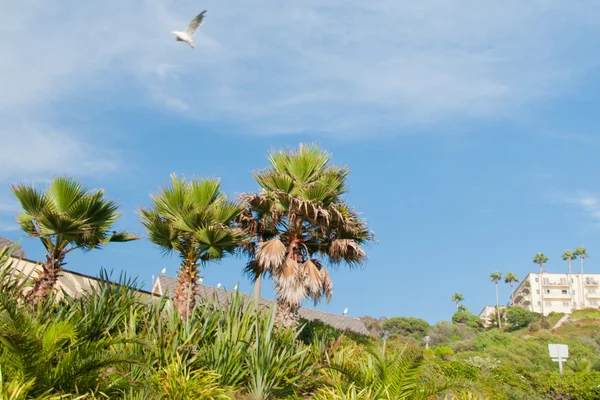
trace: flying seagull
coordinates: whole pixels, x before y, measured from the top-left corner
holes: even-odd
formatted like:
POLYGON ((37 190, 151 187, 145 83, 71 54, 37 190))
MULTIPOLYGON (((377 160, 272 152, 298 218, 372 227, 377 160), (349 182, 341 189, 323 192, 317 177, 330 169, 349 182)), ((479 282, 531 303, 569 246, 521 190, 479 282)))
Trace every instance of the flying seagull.
POLYGON ((204 10, 194 18, 190 22, 188 26, 184 32, 175 31, 171 32, 176 35, 176 41, 181 41, 185 42, 192 48, 194 48, 194 43, 192 39, 198 27, 203 21, 206 10, 204 10))
POLYGON ((161 274, 166 274, 166 268, 164 268, 161 270, 161 274))

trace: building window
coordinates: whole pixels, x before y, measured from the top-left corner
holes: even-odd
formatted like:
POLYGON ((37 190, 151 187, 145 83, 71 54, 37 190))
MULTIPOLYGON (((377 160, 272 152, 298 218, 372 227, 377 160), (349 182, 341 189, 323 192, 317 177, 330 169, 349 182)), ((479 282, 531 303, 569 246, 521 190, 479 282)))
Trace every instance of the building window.
POLYGON ((590 301, 590 305, 594 306, 598 306, 598 301, 590 301))
POLYGON ((562 290, 562 294, 568 294, 568 290, 562 290))
POLYGON ((590 288, 589 290, 588 288, 588 293, 593 294, 597 293, 596 289, 594 288, 590 288))
POLYGON ((541 302, 539 301, 537 301, 537 305, 540 306, 541 306, 541 302))
POLYGON ((539 282, 539 280, 536 276, 535 281, 535 282, 539 282))
POLYGON ((560 278, 560 282, 562 285, 566 285, 567 283, 567 279, 565 278, 560 278))
POLYGON ((545 304, 545 306, 552 306, 552 302, 550 301, 546 301, 545 304))
POLYGON ((538 294, 540 294, 540 290, 538 288, 536 291, 536 294, 540 295, 538 294))
POLYGON ((550 289, 546 289, 545 292, 547 294, 551 294, 551 290, 550 289))
POLYGON ((546 285, 550 284, 549 283, 549 278, 544 278, 543 280, 543 284, 546 285))
POLYGON ((570 303, 569 305, 569 302, 563 302, 563 306, 565 307, 569 307, 570 303))

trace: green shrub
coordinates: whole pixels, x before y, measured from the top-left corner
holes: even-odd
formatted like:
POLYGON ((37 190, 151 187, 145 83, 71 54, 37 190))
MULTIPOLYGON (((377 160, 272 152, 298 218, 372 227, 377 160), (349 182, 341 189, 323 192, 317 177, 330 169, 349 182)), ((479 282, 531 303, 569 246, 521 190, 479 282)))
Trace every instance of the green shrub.
POLYGON ((434 349, 434 353, 436 357, 439 357, 445 360, 447 360, 451 359, 454 354, 454 352, 450 347, 444 346, 439 346, 434 349))
POLYGON ((507 322, 512 325, 512 329, 518 329, 529 326, 532 323, 540 318, 540 314, 533 312, 522 307, 516 306, 512 306, 514 307, 509 307, 506 313, 507 318, 507 322))
POLYGON ((478 330, 482 330, 484 325, 483 322, 479 317, 474 315, 469 312, 461 311, 455 313, 452 317, 452 322, 455 324, 461 323, 466 325, 473 329, 478 330))

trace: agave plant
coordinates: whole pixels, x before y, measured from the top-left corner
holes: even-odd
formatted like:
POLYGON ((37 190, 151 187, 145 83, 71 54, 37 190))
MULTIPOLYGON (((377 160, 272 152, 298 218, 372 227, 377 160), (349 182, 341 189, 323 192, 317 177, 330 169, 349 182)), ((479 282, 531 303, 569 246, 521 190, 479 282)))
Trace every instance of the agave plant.
POLYGON ((316 303, 325 296, 329 301, 332 294, 332 283, 325 266, 326 261, 335 266, 343 262, 351 266, 360 265, 367 257, 362 245, 373 241, 373 235, 359 215, 341 198, 346 190, 346 182, 349 171, 346 167, 337 167, 330 164, 331 156, 317 147, 309 145, 301 145, 297 151, 274 151, 269 157, 271 168, 252 174, 262 188, 261 193, 250 193, 242 196, 246 208, 237 220, 251 237, 245 248, 250 257, 246 270, 257 282, 265 274, 270 274, 273 278, 277 295, 277 323, 287 328, 297 321, 301 302, 306 298, 312 298, 316 303))
POLYGON ((275 315, 272 309, 265 317, 256 319, 254 340, 246 355, 246 364, 249 376, 247 387, 250 399, 257 400, 271 399, 276 394, 289 394, 293 392, 295 385, 309 370, 307 350, 300 347, 297 343, 299 332, 290 329, 280 330, 274 329, 275 315))
POLYGON ((22 184, 10 187, 24 210, 17 216, 20 227, 29 236, 39 238, 46 251, 46 259, 30 293, 30 298, 33 303, 40 303, 50 294, 56 283, 65 264, 65 258, 68 253, 78 249, 86 251, 102 247, 110 242, 124 242, 138 239, 135 235, 124 232, 116 232, 112 230, 113 223, 120 217, 116 203, 105 198, 103 190, 90 191, 72 178, 56 177, 44 193, 31 186, 22 184))
POLYGON ((159 389, 157 398, 175 400, 186 400, 190 399, 207 400, 227 400, 231 399, 226 389, 219 385, 219 375, 201 368, 194 368, 192 360, 185 361, 177 354, 172 361, 155 376, 155 384, 159 389))

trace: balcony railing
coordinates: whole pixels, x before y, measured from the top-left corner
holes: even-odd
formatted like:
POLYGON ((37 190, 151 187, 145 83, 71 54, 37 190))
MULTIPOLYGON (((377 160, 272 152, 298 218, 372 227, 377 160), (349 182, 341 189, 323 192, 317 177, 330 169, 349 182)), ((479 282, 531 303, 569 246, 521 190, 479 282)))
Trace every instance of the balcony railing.
POLYGON ((567 299, 571 299, 571 294, 566 293, 562 293, 553 292, 549 293, 544 293, 543 296, 544 299, 554 298, 567 299))
POLYGON ((565 280, 566 281, 544 281, 542 282, 543 286, 569 286, 569 282, 565 280))
POLYGON ((600 298, 600 293, 586 293, 586 297, 593 298, 600 298))
POLYGON ((599 281, 595 279, 590 277, 586 277, 585 280, 585 285, 590 286, 598 286, 600 282, 599 281))

